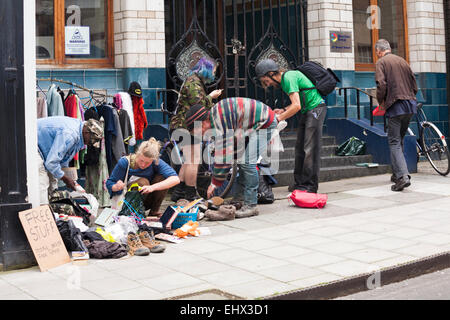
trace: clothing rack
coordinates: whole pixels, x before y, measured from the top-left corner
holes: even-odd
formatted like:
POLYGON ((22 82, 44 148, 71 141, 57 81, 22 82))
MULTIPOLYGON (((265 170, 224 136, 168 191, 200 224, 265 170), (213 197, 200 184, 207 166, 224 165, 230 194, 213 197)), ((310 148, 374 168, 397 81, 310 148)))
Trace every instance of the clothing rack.
POLYGON ((38 81, 45 81, 53 83, 54 82, 62 83, 70 85, 73 87, 80 88, 78 89, 84 90, 88 92, 92 95, 95 95, 105 97, 114 98, 113 96, 106 94, 95 92, 91 89, 90 89, 83 87, 71 82, 63 80, 50 78, 44 78, 40 79, 35 79, 38 81))

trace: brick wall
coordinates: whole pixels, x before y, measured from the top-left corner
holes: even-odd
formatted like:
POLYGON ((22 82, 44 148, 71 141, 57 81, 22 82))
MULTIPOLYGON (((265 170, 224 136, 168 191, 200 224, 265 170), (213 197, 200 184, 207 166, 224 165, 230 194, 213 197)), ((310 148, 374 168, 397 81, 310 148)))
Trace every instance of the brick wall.
POLYGON ((115 68, 165 68, 165 44, 164 11, 164 0, 114 0, 114 35, 115 57, 115 68))
POLYGON ((444 15, 443 8, 443 0, 407 0, 408 29, 410 56, 410 63, 413 71, 418 73, 423 72, 446 72, 445 41, 444 15))

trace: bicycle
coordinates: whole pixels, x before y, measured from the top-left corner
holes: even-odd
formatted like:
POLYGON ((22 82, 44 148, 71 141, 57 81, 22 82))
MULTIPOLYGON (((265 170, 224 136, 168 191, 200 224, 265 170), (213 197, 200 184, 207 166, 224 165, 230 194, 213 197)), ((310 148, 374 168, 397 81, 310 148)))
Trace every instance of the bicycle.
MULTIPOLYGON (((417 107, 417 114, 415 115, 418 129, 418 137, 416 141, 417 153, 417 162, 419 162, 421 158, 426 157, 435 171, 445 177, 450 171, 450 154, 445 137, 437 127, 432 122, 428 121, 423 110, 423 104, 419 103, 417 107)), ((408 127, 408 133, 411 135, 415 135, 412 129, 408 127)))
MULTIPOLYGON (((214 144, 212 140, 202 142, 201 154, 206 156, 206 161, 201 161, 197 175, 197 191, 202 198, 207 199, 207 190, 212 178, 214 153, 214 144)), ((160 152, 160 158, 167 163, 178 172, 180 169, 183 162, 182 153, 179 147, 178 142, 171 138, 168 133, 169 138, 164 142, 160 152)), ((170 119, 172 116, 176 115, 177 108, 172 108, 173 111, 169 110, 167 101, 168 101, 167 93, 175 94, 178 100, 179 92, 173 89, 161 89, 157 91, 157 97, 158 101, 161 101, 160 107, 161 112, 170 119), (165 97, 161 100, 161 94, 165 93, 165 97)), ((232 188, 237 175, 237 162, 234 161, 223 186, 216 189, 215 195, 225 199, 232 188)))

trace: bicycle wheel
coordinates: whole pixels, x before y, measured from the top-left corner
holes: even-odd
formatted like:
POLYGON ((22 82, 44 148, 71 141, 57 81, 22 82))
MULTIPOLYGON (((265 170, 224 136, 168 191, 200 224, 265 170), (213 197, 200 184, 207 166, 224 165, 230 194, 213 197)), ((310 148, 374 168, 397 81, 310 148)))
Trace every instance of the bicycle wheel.
POLYGON ((441 175, 446 176, 450 171, 450 155, 447 144, 445 138, 439 130, 434 124, 425 121, 422 125, 423 130, 422 135, 422 142, 424 150, 423 150, 426 155, 428 160, 434 169, 441 175))

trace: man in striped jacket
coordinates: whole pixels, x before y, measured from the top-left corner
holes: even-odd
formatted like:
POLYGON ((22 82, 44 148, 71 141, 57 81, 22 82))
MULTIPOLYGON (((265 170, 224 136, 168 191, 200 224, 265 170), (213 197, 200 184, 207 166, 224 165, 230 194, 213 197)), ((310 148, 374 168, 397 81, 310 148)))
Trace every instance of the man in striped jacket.
POLYGON ((231 167, 233 160, 237 160, 239 175, 233 198, 234 201, 243 201, 243 207, 235 213, 237 218, 253 216, 258 214, 257 203, 257 195, 259 182, 256 164, 259 156, 264 153, 277 125, 277 120, 273 111, 270 107, 259 101, 253 99, 236 97, 221 100, 209 110, 200 105, 193 106, 186 115, 186 124, 189 130, 195 135, 211 134, 215 139, 215 146, 214 165, 212 182, 208 189, 208 197, 212 196, 215 188, 222 186, 231 167))

